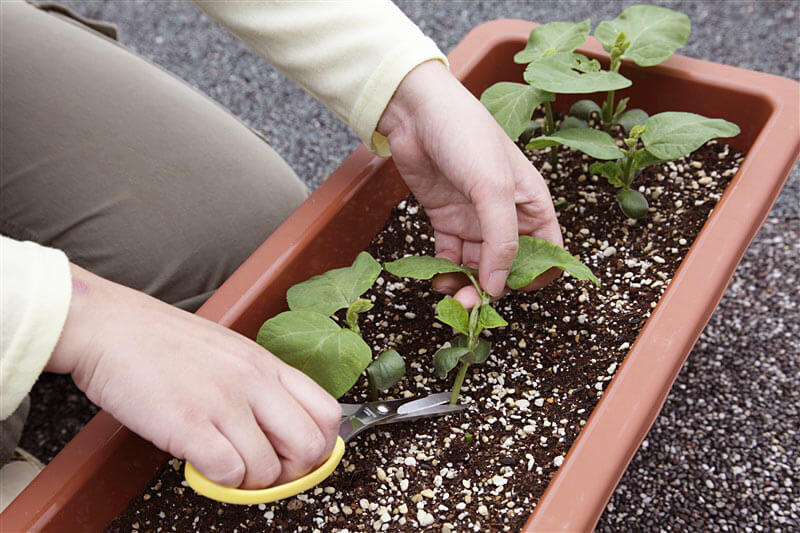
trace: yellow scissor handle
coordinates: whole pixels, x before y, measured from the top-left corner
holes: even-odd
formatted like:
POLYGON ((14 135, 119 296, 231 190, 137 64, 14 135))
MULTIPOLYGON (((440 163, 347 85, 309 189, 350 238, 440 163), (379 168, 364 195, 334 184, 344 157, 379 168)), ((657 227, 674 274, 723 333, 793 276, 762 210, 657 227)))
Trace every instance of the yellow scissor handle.
POLYGON ((316 469, 300 478, 283 484, 263 489, 250 490, 225 487, 217 484, 209 480, 202 475, 187 461, 185 467, 185 478, 189 486, 201 495, 221 502, 247 505, 269 503, 290 497, 305 491, 319 484, 330 475, 340 462, 343 456, 345 448, 344 440, 339 436, 336 441, 333 452, 327 460, 316 469))

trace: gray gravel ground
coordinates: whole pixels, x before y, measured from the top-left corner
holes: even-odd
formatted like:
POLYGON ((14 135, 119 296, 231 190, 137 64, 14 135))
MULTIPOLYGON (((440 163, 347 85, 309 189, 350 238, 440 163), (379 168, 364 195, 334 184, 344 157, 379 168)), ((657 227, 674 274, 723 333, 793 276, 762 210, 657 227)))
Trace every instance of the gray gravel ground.
MULTIPOLYGON (((661 414, 618 487, 597 527, 601 530, 798 530, 800 526, 800 426, 798 380, 800 373, 800 324, 797 289, 800 279, 800 173, 796 166, 770 217, 743 260, 724 299, 686 364, 661 414)), ((266 134, 275 148, 311 187, 316 187, 358 145, 356 138, 334 116, 185 1, 140 2, 67 0, 63 2, 85 16, 117 22, 123 44, 170 70, 233 111, 241 119, 266 134)), ((685 12, 693 21, 692 37, 681 54, 799 79, 800 68, 800 3, 790 1, 730 2, 654 2, 685 12)), ((398 5, 447 52, 475 25, 495 18, 519 18, 540 21, 614 18, 630 1, 503 2, 403 1, 398 5)), ((46 442, 46 427, 27 439, 46 442)))

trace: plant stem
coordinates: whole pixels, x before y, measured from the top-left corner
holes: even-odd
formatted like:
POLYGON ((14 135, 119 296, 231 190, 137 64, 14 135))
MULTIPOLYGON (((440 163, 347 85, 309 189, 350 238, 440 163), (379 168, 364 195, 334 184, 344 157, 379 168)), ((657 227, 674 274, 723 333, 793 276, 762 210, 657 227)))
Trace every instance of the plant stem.
POLYGON ((376 385, 373 379, 371 379, 368 374, 369 393, 368 397, 369 401, 378 401, 378 390, 376 385))
POLYGON ((474 275, 469 272, 465 272, 468 278, 475 288, 481 298, 482 302, 484 298, 484 292, 481 287, 479 283, 474 276, 474 275))
POLYGON ((480 313, 480 305, 475 305, 470 312, 468 327, 469 336, 468 348, 472 351, 475 347, 477 343, 477 338, 480 332, 478 329, 478 321, 480 313))
POLYGON ((603 123, 603 127, 606 132, 610 132, 611 123, 613 119, 614 105, 614 101, 615 91, 612 90, 607 92, 607 97, 602 109, 603 113, 602 119, 603 123))
MULTIPOLYGON (((545 126, 545 134, 548 135, 555 133, 555 125, 553 115, 552 107, 550 102, 545 102, 546 123, 545 126)), ((554 172, 556 169, 557 162, 558 156, 558 145, 551 147, 551 164, 554 172)))
POLYGON ((462 361, 458 372, 455 379, 451 393, 450 402, 451 405, 455 405, 457 402, 461 387, 465 378, 466 371, 470 365, 462 361))
POLYGON ((552 109, 550 102, 545 102, 545 111, 546 115, 545 134, 547 135, 551 135, 555 132, 555 128, 552 109))
POLYGON ((632 171, 632 167, 634 158, 633 155, 635 151, 631 150, 626 153, 625 160, 623 164, 623 180, 627 187, 629 188, 633 180, 632 171))

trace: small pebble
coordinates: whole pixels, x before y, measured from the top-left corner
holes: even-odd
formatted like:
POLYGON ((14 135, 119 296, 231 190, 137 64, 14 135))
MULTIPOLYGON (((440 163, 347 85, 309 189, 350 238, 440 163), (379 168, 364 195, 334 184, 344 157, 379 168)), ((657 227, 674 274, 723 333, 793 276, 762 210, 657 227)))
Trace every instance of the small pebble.
POLYGON ((417 513, 417 520, 420 526, 425 527, 429 526, 429 525, 433 524, 434 520, 433 516, 422 509, 419 509, 417 513))

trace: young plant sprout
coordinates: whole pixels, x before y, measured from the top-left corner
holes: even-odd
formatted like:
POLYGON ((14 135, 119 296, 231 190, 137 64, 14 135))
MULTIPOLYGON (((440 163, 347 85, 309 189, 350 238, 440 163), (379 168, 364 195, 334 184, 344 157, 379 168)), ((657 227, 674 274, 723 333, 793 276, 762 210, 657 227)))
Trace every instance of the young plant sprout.
MULTIPOLYGON (((480 303, 469 312, 455 299, 446 297, 437 304, 437 319, 450 326, 458 332, 448 346, 440 348, 433 356, 434 367, 440 377, 445 378, 454 367, 459 366, 451 392, 450 403, 455 405, 468 368, 472 365, 486 362, 491 351, 491 343, 480 335, 483 330, 506 326, 507 322, 500 316, 490 303, 491 298, 481 287, 476 278, 477 271, 472 268, 456 264, 446 259, 426 256, 410 256, 383 265, 387 271, 398 277, 427 280, 438 274, 459 273, 467 277, 480 296, 480 303)), ((512 264, 507 283, 510 288, 517 289, 527 286, 538 276, 553 267, 561 268, 578 279, 588 280, 599 286, 599 281, 586 266, 562 248, 544 240, 526 236, 519 236, 519 250, 512 264)))
POLYGON ((663 112, 650 117, 642 124, 634 126, 625 142, 626 148, 619 149, 610 135, 599 130, 589 129, 572 129, 533 139, 525 148, 534 149, 561 144, 577 149, 597 159, 614 161, 596 162, 589 167, 591 172, 606 177, 610 184, 619 189, 616 198, 624 215, 633 218, 640 218, 648 212, 648 205, 644 195, 631 187, 632 182, 645 168, 677 159, 694 151, 713 138, 737 136, 741 130, 737 125, 722 119, 710 119, 697 114, 682 112, 663 112))
MULTIPOLYGON (((522 134, 522 141, 526 142, 540 129, 547 135, 552 135, 556 130, 551 103, 556 99, 556 93, 590 93, 624 88, 630 86, 631 82, 616 72, 602 71, 599 63, 573 51, 584 43, 590 30, 590 19, 577 23, 555 22, 536 27, 531 31, 526 47, 515 55, 514 62, 527 65, 523 78, 528 84, 505 82, 495 83, 481 95, 481 101, 513 140, 517 140, 522 134), (534 110, 543 103, 546 119, 544 125, 531 120, 534 110)), ((574 123, 574 119, 561 124, 562 129, 586 125, 581 123, 574 123)), ((553 166, 555 166, 557 155, 557 146, 552 151, 553 166)))
POLYGON ((339 398, 353 386, 362 372, 367 369, 371 400, 377 399, 378 390, 387 390, 405 374, 405 365, 401 356, 394 350, 386 350, 373 361, 371 349, 361 337, 357 317, 372 308, 372 301, 360 297, 373 285, 382 270, 380 264, 366 252, 360 252, 351 266, 332 270, 291 287, 286 294, 290 310, 267 320, 258 332, 257 342, 285 362, 307 374, 334 397, 339 398), (347 309, 345 317, 347 328, 341 328, 330 316, 342 309, 347 309))
MULTIPOLYGON (((623 59, 629 59, 638 65, 645 67, 657 65, 672 56, 677 49, 682 47, 687 43, 691 29, 691 21, 685 14, 662 7, 646 5, 629 6, 614 20, 601 22, 593 33, 610 55, 610 71, 618 73, 623 59)), ((592 113, 597 112, 605 131, 609 132, 612 125, 619 124, 628 134, 635 125, 643 123, 648 117, 647 113, 640 109, 626 110, 629 99, 625 98, 614 104, 615 91, 609 90, 601 109, 593 100, 580 100, 571 107, 569 114, 587 121, 592 113)))

